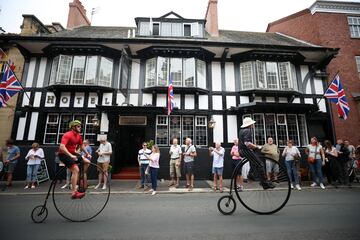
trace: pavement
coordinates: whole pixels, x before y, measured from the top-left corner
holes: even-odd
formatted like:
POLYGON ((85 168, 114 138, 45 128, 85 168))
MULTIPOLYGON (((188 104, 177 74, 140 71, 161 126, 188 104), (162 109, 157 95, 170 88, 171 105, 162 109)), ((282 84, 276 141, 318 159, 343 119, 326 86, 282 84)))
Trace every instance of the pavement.
MULTIPOLYGON (((180 185, 178 188, 172 187, 168 187, 169 181, 163 179, 158 181, 158 185, 157 194, 173 194, 196 193, 209 193, 214 192, 213 187, 213 181, 209 180, 195 180, 194 185, 193 191, 189 192, 187 188, 185 187, 186 183, 184 180, 180 181, 180 185)), ((0 195, 17 195, 40 194, 46 194, 48 190, 50 185, 50 181, 43 182, 39 184, 39 186, 34 189, 24 189, 25 183, 24 181, 13 181, 12 186, 10 187, 5 187, 5 183, 3 182, 0 183, 0 195)), ((114 180, 112 179, 110 183, 110 189, 112 194, 141 194, 145 192, 144 189, 138 189, 137 186, 139 186, 139 180, 114 180)), ((256 184, 248 183, 244 185, 247 191, 256 190, 260 187, 256 184)), ((323 190, 319 187, 310 187, 310 182, 305 182, 301 185, 303 190, 310 189, 314 189, 323 190)), ((224 186, 224 192, 228 192, 230 184, 230 179, 225 179, 223 184, 224 186)), ((351 188, 360 188, 360 183, 353 183, 351 188)), ((327 185, 326 188, 329 189, 334 189, 335 187, 331 185, 327 185)), ((349 187, 340 185, 338 188, 342 188, 349 189, 349 187)), ((65 182, 59 184, 59 187, 64 185, 65 182)), ((89 184, 91 187, 95 182, 89 184)), ((280 188, 281 186, 277 187, 280 188)))

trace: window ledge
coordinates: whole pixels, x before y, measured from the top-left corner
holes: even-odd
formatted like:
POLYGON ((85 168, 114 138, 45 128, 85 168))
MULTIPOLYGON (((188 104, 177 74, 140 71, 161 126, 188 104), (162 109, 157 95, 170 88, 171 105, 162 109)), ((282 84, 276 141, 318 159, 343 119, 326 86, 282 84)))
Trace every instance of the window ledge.
MULTIPOLYGON (((195 87, 173 87, 174 94, 180 93, 197 94, 208 94, 209 92, 209 90, 201 88, 195 87)), ((147 87, 142 89, 142 92, 147 93, 168 93, 168 87, 166 86, 156 86, 152 87, 147 87)))
POLYGON ((279 97, 287 97, 296 96, 300 96, 303 94, 298 91, 294 90, 274 90, 254 89, 251 89, 247 90, 243 90, 238 92, 242 95, 248 95, 252 97, 259 96, 267 96, 272 97, 270 96, 279 97))
POLYGON ((64 83, 65 84, 55 84, 47 86, 46 89, 48 90, 71 91, 83 91, 87 92, 87 91, 108 90, 112 90, 115 88, 98 85, 72 85, 64 83))

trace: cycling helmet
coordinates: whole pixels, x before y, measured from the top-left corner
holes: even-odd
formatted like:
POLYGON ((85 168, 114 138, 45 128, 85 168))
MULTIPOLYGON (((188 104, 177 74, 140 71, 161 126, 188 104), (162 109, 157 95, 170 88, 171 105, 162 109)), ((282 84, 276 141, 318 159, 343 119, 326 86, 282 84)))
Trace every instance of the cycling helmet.
POLYGON ((74 120, 69 123, 69 127, 70 129, 74 127, 74 126, 81 125, 82 124, 80 120, 74 120))

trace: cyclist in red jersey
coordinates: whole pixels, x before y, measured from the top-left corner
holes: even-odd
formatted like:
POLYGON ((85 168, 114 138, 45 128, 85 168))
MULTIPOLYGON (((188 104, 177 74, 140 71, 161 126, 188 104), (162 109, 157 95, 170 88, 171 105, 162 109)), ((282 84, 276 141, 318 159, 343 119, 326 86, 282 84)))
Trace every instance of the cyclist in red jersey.
POLYGON ((85 163, 84 168, 86 173, 87 166, 91 161, 83 159, 90 159, 91 155, 87 152, 83 144, 82 136, 80 135, 81 131, 81 123, 78 119, 70 122, 69 127, 71 130, 67 132, 63 135, 61 139, 61 143, 59 149, 59 160, 64 163, 66 167, 70 169, 72 173, 71 179, 72 191, 71 199, 79 199, 85 196, 85 193, 77 191, 76 187, 78 179, 79 172, 79 168, 77 164, 78 161, 84 161, 85 163), (82 158, 76 151, 78 147, 85 153, 85 158, 82 158))

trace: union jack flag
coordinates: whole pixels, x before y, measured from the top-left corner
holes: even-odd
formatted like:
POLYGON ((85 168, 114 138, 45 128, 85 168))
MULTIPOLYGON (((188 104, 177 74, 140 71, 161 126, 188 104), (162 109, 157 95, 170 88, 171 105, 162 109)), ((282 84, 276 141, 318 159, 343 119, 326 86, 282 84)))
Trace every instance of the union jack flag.
POLYGON ((173 89, 172 78, 170 73, 170 75, 168 89, 168 115, 170 115, 174 108, 175 104, 173 89))
POLYGON ((10 98, 23 89, 20 83, 15 76, 13 72, 8 64, 4 64, 4 69, 0 84, 0 107, 2 107, 6 106, 6 103, 10 98))
POLYGON ((340 81, 340 78, 338 74, 337 74, 332 81, 325 93, 324 96, 325 97, 329 99, 329 101, 334 102, 336 103, 338 112, 338 116, 346 120, 348 116, 350 110, 345 94, 345 92, 340 81))

